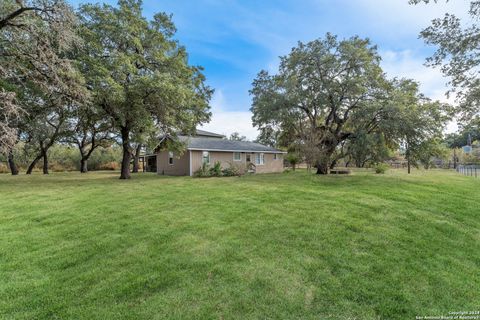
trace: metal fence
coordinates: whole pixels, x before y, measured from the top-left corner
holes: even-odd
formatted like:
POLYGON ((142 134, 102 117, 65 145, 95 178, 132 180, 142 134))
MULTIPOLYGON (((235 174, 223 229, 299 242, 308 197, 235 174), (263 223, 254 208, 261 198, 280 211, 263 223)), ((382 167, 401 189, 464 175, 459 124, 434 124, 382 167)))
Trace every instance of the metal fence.
POLYGON ((466 176, 470 176, 478 178, 480 178, 480 166, 476 165, 459 165, 456 170, 457 172, 462 174, 466 176))

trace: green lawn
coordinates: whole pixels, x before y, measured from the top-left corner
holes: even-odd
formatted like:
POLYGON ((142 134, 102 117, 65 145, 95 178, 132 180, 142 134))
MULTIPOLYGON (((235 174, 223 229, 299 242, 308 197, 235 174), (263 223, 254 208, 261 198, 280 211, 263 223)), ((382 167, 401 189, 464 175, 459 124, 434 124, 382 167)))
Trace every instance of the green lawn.
POLYGON ((399 171, 392 171, 383 176, 359 172, 350 176, 315 176, 305 172, 225 178, 195 179, 184 177, 162 177, 151 174, 134 175, 131 181, 117 180, 117 173, 55 173, 48 176, 18 176, 0 175, 0 319, 339 319, 415 319, 416 315, 444 315, 451 311, 479 310, 480 301, 480 180, 445 171, 415 172, 410 177, 399 171))

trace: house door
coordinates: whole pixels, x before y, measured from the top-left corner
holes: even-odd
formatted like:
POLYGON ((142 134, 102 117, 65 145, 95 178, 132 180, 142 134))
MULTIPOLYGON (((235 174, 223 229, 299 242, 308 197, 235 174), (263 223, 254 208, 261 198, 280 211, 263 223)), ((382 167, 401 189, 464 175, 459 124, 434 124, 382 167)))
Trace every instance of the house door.
POLYGON ((255 154, 247 153, 246 156, 246 164, 247 172, 251 173, 255 173, 256 171, 256 167, 254 163, 252 163, 252 158, 254 155, 255 154))
POLYGON ((156 156, 148 156, 147 159, 147 164, 146 171, 149 172, 157 172, 157 161, 156 156))

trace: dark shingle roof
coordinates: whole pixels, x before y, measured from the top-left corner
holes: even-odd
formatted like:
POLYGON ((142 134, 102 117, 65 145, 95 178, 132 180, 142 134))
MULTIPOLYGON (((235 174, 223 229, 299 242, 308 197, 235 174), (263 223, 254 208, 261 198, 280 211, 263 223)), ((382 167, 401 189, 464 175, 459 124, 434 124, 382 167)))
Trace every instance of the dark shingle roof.
POLYGON ((267 146, 258 143, 243 141, 234 141, 223 139, 214 138, 208 137, 198 137, 178 136, 179 140, 187 144, 187 149, 192 150, 219 151, 249 152, 266 152, 279 153, 283 152, 283 151, 267 146))
POLYGON ((214 137, 218 138, 222 138, 226 137, 224 135, 211 132, 203 130, 196 129, 196 136, 214 137))
MULTIPOLYGON (((197 129, 195 131, 195 135, 193 136, 204 137, 222 138, 226 138, 225 137, 224 135, 211 132, 203 130, 197 129)), ((180 132, 176 134, 182 135, 186 135, 185 134, 180 132)))

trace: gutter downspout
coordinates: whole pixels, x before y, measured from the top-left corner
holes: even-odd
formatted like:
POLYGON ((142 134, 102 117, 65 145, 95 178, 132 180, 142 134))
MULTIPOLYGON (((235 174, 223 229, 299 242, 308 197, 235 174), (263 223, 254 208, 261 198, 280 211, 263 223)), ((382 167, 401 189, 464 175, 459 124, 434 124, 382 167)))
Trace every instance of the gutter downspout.
POLYGON ((192 152, 193 151, 189 150, 189 175, 192 176, 192 152))

